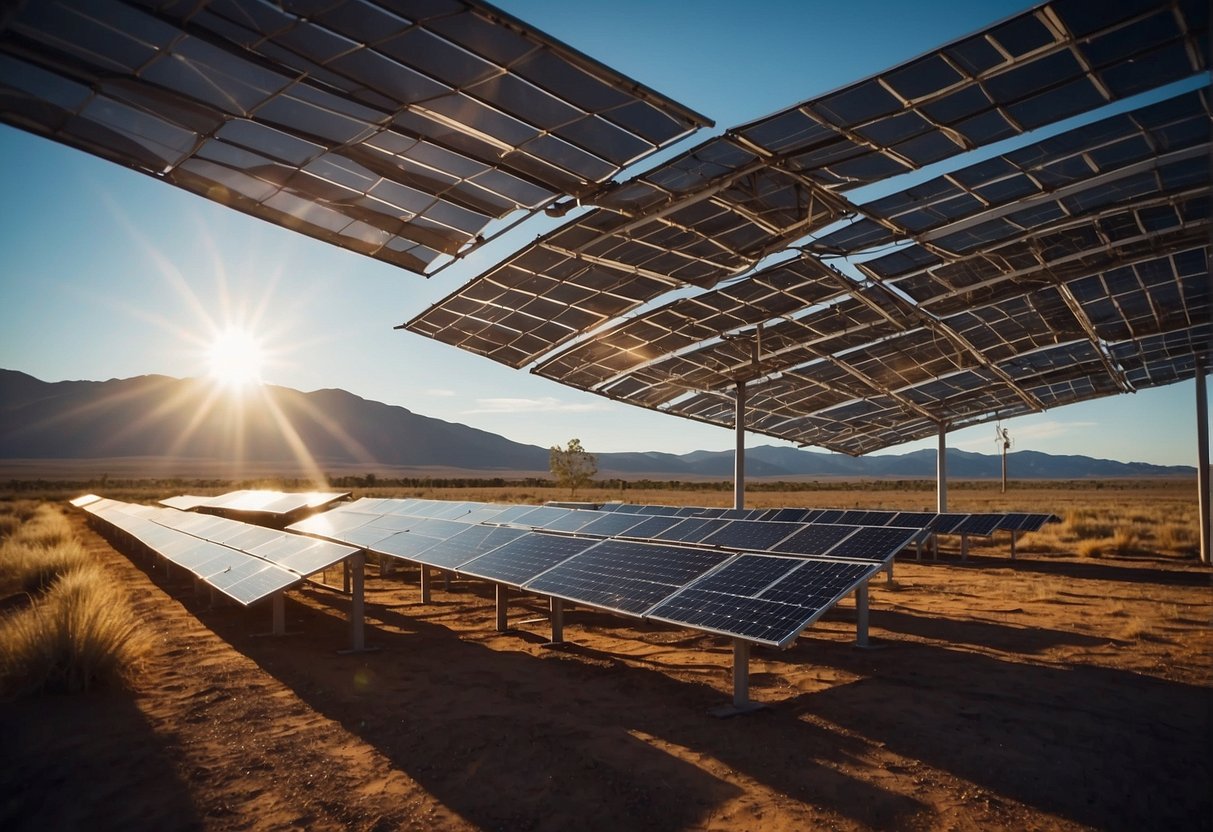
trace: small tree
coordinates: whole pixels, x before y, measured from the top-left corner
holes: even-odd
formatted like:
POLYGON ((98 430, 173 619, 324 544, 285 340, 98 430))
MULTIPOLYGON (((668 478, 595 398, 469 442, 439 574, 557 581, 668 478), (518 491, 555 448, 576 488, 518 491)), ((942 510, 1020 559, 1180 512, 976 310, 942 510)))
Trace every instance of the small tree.
POLYGON ((577 438, 572 438, 565 448, 558 445, 550 447, 550 469, 558 484, 570 488, 570 496, 575 496, 577 489, 591 482, 597 471, 597 460, 594 455, 586 452, 577 438))

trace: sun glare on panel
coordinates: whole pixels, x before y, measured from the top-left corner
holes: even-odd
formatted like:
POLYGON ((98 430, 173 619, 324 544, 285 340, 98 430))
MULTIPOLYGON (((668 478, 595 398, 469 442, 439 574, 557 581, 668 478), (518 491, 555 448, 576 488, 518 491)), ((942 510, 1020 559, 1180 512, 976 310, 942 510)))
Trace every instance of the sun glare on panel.
POLYGON ((213 379, 224 386, 234 389, 246 388, 261 383, 261 373, 264 361, 264 350, 259 340, 247 331, 231 328, 218 333, 208 350, 208 359, 210 374, 213 379))

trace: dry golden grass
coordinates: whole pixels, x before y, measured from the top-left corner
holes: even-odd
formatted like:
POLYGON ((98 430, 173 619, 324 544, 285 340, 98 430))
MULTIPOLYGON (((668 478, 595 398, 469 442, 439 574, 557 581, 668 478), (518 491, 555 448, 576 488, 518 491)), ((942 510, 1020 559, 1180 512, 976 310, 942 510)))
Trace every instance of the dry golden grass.
POLYGON ((113 586, 104 570, 92 563, 58 506, 46 505, 6 516, 23 518, 0 547, 0 598, 25 595, 29 603, 18 603, 0 622, 0 692, 9 696, 43 692, 74 692, 127 681, 151 647, 148 635, 141 630, 122 591, 113 586))
POLYGON ((114 587, 101 567, 89 565, 62 575, 31 605, 0 621, 0 677, 5 695, 16 695, 48 692, 59 693, 77 692, 128 681, 150 649, 150 637, 141 629, 121 591, 114 587))

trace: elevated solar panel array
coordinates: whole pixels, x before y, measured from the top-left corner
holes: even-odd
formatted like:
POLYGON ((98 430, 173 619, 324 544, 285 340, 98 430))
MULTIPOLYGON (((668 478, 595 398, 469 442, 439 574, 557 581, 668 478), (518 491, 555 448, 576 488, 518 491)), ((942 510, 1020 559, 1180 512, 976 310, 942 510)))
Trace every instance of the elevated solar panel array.
POLYGON ((410 321, 408 329, 609 398, 703 422, 734 427, 736 384, 747 383, 745 430, 856 455, 973 424, 1191 378, 1207 359, 1213 330, 1208 268, 1210 118, 1207 1, 1100 3, 1058 0, 1031 9, 894 68, 734 129, 616 187, 589 211, 535 241, 410 321), (998 142, 1013 149, 973 162, 969 152, 998 142), (882 196, 851 202, 851 191, 880 182, 882 196), (944 171, 932 177, 900 176, 929 166, 944 171))
POLYGON ((697 510, 647 506, 660 514, 420 500, 362 499, 295 523, 289 529, 363 547, 373 552, 634 617, 652 618, 774 646, 786 646, 808 625, 878 570, 921 529, 886 527, 878 540, 854 526, 810 526, 803 523, 689 516, 697 510), (804 547, 796 536, 812 529, 836 529, 829 546, 804 547))
POLYGON ((586 197, 627 165, 711 122, 479 0, 445 0, 427 3, 341 0, 319 4, 234 3, 217 0, 64 0, 20 4, 0 17, 0 120, 100 156, 246 213, 421 274, 479 246, 491 223, 518 211, 535 211, 561 196, 586 197))
POLYGON ((187 513, 173 509, 132 504, 89 495, 72 501, 108 531, 117 531, 144 546, 166 561, 180 567, 241 605, 248 606, 292 586, 356 553, 356 548, 332 542, 247 524, 221 517, 187 513))
POLYGON ((323 508, 348 497, 350 492, 285 492, 266 490, 239 490, 212 497, 184 495, 159 500, 161 505, 183 511, 194 511, 203 510, 220 514, 247 515, 265 515, 277 518, 286 517, 303 511, 323 508))

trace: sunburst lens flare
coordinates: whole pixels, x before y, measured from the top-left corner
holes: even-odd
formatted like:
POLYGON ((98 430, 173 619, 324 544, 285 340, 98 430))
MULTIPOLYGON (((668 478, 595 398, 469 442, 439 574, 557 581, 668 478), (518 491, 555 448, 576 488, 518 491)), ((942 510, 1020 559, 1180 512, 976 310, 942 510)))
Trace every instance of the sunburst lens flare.
POLYGON ((240 389, 260 384, 264 358, 264 351, 260 341, 249 332, 239 329, 227 329, 217 335, 208 350, 208 360, 211 377, 219 384, 234 389, 240 389))

